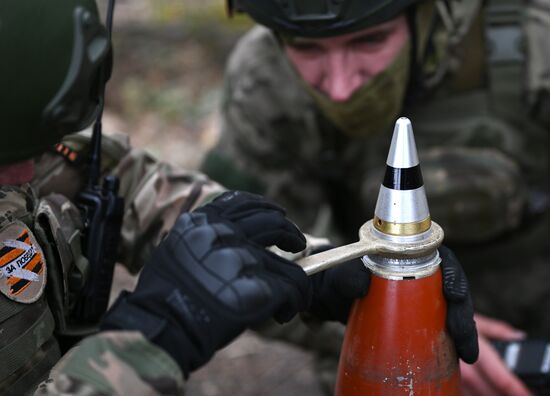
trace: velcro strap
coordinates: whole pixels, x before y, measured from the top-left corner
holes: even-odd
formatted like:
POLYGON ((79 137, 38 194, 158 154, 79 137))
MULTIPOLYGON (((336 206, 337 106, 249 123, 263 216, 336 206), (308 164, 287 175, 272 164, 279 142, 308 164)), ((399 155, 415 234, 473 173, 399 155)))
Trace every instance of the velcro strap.
POLYGON ((61 357, 61 355, 57 341, 53 337, 37 350, 34 356, 31 357, 28 362, 21 367, 8 377, 0 382, 0 394, 7 396, 18 396, 22 395, 33 394, 41 382, 46 380, 50 371, 61 357))
POLYGON ((6 341, 0 351, 0 356, 2 356, 2 363, 0 366, 0 382, 22 366, 28 363, 35 355, 37 351, 53 334, 55 325, 53 317, 45 302, 42 306, 44 308, 40 314, 33 317, 26 314, 28 310, 24 310, 19 314, 14 316, 8 321, 2 324, 3 332, 2 337, 6 341))
POLYGON ((130 293, 123 291, 103 319, 101 327, 102 330, 120 329, 129 330, 138 330, 147 338, 151 340, 155 338, 164 330, 167 325, 167 321, 159 316, 151 314, 146 310, 128 303, 126 297, 130 293))
POLYGON ((489 76, 492 107, 498 114, 506 118, 512 115, 510 109, 518 109, 522 103, 522 98, 524 78, 523 66, 525 62, 525 47, 524 42, 525 36, 522 24, 524 16, 524 6, 520 0, 500 0, 489 2, 486 13, 486 34, 488 50, 488 72, 489 76))

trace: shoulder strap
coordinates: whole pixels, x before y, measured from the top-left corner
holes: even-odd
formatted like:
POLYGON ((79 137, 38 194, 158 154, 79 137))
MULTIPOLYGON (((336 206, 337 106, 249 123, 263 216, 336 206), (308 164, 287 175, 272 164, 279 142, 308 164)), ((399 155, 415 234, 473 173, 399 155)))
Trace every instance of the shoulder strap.
POLYGON ((510 119, 516 113, 518 108, 525 106, 522 100, 525 60, 524 42, 525 36, 522 24, 524 17, 524 7, 521 0, 490 0, 485 10, 485 26, 487 46, 487 65, 490 95, 489 101, 493 110, 500 116, 506 119, 510 119))

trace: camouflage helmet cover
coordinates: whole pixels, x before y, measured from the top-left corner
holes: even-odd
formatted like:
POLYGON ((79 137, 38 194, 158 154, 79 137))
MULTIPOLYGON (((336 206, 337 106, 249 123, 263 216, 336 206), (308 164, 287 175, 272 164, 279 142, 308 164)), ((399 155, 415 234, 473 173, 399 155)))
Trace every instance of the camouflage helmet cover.
POLYGON ((228 0, 228 9, 230 13, 234 11, 246 12, 257 22, 279 32, 292 35, 316 38, 333 36, 352 32, 372 26, 388 20, 398 15, 411 5, 420 0, 228 0))
POLYGON ((110 44, 106 30, 100 22, 97 7, 94 0, 1 0, 0 5, 0 94, 0 119, 3 141, 0 150, 0 163, 10 163, 30 158, 45 151, 67 134, 87 127, 93 120, 99 108, 99 70, 109 58, 110 44))

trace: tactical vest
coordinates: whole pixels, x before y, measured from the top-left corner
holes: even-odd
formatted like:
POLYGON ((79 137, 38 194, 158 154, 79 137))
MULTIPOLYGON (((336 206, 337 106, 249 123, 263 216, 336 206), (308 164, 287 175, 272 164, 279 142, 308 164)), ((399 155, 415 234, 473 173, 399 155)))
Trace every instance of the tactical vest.
MULTIPOLYGON (((550 1, 531 1, 528 6, 519 0, 490 1, 473 30, 485 36, 484 47, 462 49, 471 55, 481 53, 484 71, 482 87, 443 95, 434 94, 434 99, 408 109, 408 114, 413 119, 418 145, 426 149, 422 164, 432 214, 440 213, 445 217, 434 220, 447 224, 447 239, 461 260, 470 279, 476 307, 479 311, 504 319, 534 334, 550 336, 550 319, 541 314, 541 308, 550 302, 546 287, 550 274, 550 248, 547 243, 550 232, 550 141, 548 111, 550 61, 545 57, 550 29, 550 1), (447 164, 445 174, 437 167, 430 168, 432 164, 447 164), (449 175, 454 175, 453 184, 446 183, 449 175)), ((477 62, 473 55, 464 62, 477 62)), ((467 79, 461 79, 462 84, 467 87, 467 79)))
MULTIPOLYGON (((542 31, 547 35, 550 31, 550 22, 543 26, 529 17, 532 7, 526 8, 521 1, 491 1, 482 12, 478 12, 461 49, 454 47, 458 63, 447 82, 419 104, 413 103, 404 111, 413 121, 419 148, 425 152, 421 162, 428 179, 426 183, 435 197, 429 202, 446 202, 441 221, 448 223, 449 238, 461 242, 477 242, 489 240, 516 228, 528 216, 535 216, 545 211, 548 199, 549 141, 548 126, 535 112, 540 105, 529 99, 535 96, 543 97, 544 86, 531 84, 535 60, 538 55, 534 42, 540 42, 542 31), (464 189, 460 190, 460 172, 472 174, 472 180, 464 180, 464 189), (466 207, 460 201, 479 202, 480 208, 466 207), (442 174, 437 166, 431 167, 432 163, 446 165, 447 175, 442 174), (446 176, 459 180, 455 185, 447 185, 446 176), (539 37, 534 37, 534 30, 538 31, 539 37), (466 221, 469 212, 472 218, 466 221)), ((546 68, 550 72, 550 61, 546 68)))
POLYGON ((78 210, 63 196, 52 194, 39 201, 29 186, 21 187, 0 186, 0 326, 2 330, 0 341, 0 395, 21 395, 33 392, 36 386, 43 380, 62 354, 56 336, 65 334, 68 330, 67 315, 71 307, 71 294, 73 289, 78 288, 79 269, 84 270, 86 263, 80 251, 80 230, 82 226, 78 210))

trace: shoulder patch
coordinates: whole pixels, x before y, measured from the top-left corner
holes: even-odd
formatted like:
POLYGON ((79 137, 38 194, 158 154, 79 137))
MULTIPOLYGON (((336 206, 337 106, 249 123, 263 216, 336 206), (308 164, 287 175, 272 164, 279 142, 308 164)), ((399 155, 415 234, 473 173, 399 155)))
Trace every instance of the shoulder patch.
POLYGON ((14 301, 27 304, 35 302, 42 296, 46 282, 46 262, 43 252, 31 230, 23 223, 19 221, 15 221, 0 229, 0 292, 10 299, 14 301))

